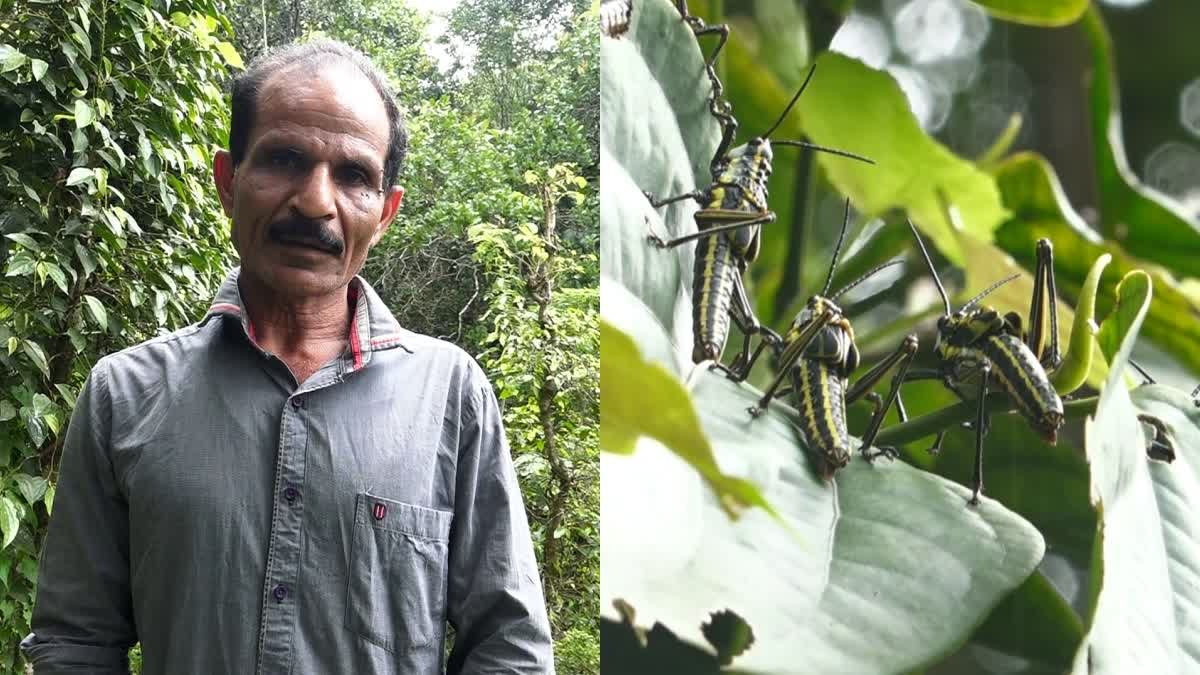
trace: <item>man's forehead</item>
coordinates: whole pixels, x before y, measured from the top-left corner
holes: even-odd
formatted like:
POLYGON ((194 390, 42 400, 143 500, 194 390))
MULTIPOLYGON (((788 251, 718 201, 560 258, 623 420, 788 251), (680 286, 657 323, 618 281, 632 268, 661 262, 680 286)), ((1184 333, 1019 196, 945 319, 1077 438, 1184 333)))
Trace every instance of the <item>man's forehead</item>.
POLYGON ((336 62, 316 66, 301 63, 286 67, 270 75, 263 84, 257 97, 254 126, 251 135, 252 144, 266 135, 272 137, 307 132, 322 136, 339 137, 362 150, 373 148, 385 155, 388 146, 390 125, 382 97, 364 74, 352 65, 336 62))

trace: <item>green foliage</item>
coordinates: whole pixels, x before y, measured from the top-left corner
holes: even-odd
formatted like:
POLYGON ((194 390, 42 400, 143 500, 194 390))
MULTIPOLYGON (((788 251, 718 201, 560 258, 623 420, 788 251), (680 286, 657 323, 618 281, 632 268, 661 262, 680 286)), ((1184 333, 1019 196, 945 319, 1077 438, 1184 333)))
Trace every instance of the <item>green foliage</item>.
POLYGON ((0 363, 0 529, 3 533, 5 601, 0 606, 0 669, 9 672, 16 662, 15 644, 27 632, 37 548, 53 497, 52 480, 63 431, 83 379, 99 356, 193 321, 230 264, 226 226, 212 188, 209 168, 213 151, 224 144, 228 118, 220 84, 238 58, 228 43, 230 28, 215 0, 175 1, 167 13, 156 3, 88 1, 45 3, 10 0, 0 4, 5 20, 0 35, 4 66, 0 84, 0 227, 6 237, 0 251, 5 276, 0 281, 0 363))
MULTIPOLYGON (((844 655, 826 625, 839 623, 830 600, 851 592, 863 613, 885 613, 891 582, 860 579, 847 591, 833 584, 842 554, 884 577, 918 557, 933 569, 944 554, 927 554, 928 532, 945 532, 938 500, 920 492, 895 494, 909 467, 851 461, 822 496, 838 505, 832 532, 820 530, 821 517, 792 505, 820 503, 807 491, 808 467, 789 406, 772 402, 773 437, 743 412, 758 392, 689 364, 691 246, 662 251, 646 244, 648 230, 673 237, 694 231, 692 202, 654 211, 639 194, 678 195, 705 184, 718 127, 707 111, 708 83, 697 44, 671 2, 636 3, 628 34, 603 40, 603 318, 631 338, 645 361, 681 375, 699 417, 699 429, 672 429, 669 436, 707 435, 720 471, 750 481, 801 535, 830 569, 809 563, 791 537, 755 511, 730 524, 700 475, 645 438, 630 456, 605 453, 604 524, 605 661, 609 663, 609 634, 636 652, 654 651, 656 643, 672 657, 649 671, 719 672, 698 628, 706 611, 726 605, 745 616, 759 639, 724 672, 796 672, 796 652, 814 660, 801 669, 825 672, 974 672, 983 668, 982 647, 1021 659, 1028 672, 1067 672, 1077 663, 1100 672, 1129 672, 1138 635, 1156 635, 1146 663, 1188 663, 1192 626, 1182 617, 1196 601, 1183 571, 1195 565, 1192 529, 1182 521, 1194 489, 1194 461, 1178 450, 1195 432, 1196 409, 1179 390, 1150 386, 1128 391, 1119 344, 1131 347, 1139 331, 1133 320, 1153 282, 1154 300, 1143 313, 1141 336, 1168 354, 1166 363, 1200 369, 1194 360, 1196 304, 1195 227, 1170 200, 1138 185, 1123 163, 1108 41, 1095 11, 1068 30, 1091 50, 1095 177, 1102 189, 1099 217, 1086 222, 1068 198, 1050 162, 1034 152, 1008 153, 1023 144, 1013 123, 977 161, 956 156, 921 130, 890 73, 822 50, 837 23, 830 4, 694 2, 688 7, 711 24, 724 18, 733 30, 717 64, 744 141, 771 126, 813 61, 819 65, 810 86, 773 138, 800 138, 872 156, 877 166, 864 166, 833 156, 777 150, 768 189, 777 221, 762 227, 763 249, 746 273, 754 307, 766 324, 781 331, 827 269, 837 225, 822 204, 851 196, 857 215, 835 288, 897 254, 908 260, 895 274, 845 300, 866 365, 873 364, 907 332, 921 332, 918 367, 932 367, 930 321, 941 309, 903 219, 909 215, 935 244, 934 261, 958 303, 1014 271, 1022 276, 988 296, 987 305, 1028 315, 1037 240, 1046 236, 1054 245, 1061 335, 1073 365, 1054 380, 1067 391, 1083 381, 1079 397, 1064 404, 1067 421, 1055 446, 1044 442, 1001 393, 988 397, 991 425, 985 444, 985 494, 1049 552, 1031 575, 1040 552, 967 619, 922 597, 922 592, 942 592, 956 573, 933 574, 927 587, 910 589, 898 623, 946 620, 943 648, 923 651, 871 627, 869 617, 850 620, 860 640, 844 655), (1147 459, 1143 428, 1129 412, 1150 413, 1166 422, 1180 456, 1172 465, 1147 459), (901 540, 852 532, 885 517, 857 501, 889 507, 929 526, 901 540), (615 597, 629 602, 648 631, 611 620, 615 597), (780 638, 788 640, 791 660, 769 658, 780 638), (782 587, 816 577, 817 592, 782 587), (1117 415, 1110 402, 1123 396, 1134 403, 1117 415), (852 546, 869 540, 871 553, 855 557, 852 546), (758 592, 771 599, 767 610, 754 607, 758 592), (883 642, 886 653, 873 663, 873 645, 883 642)), ((976 411, 934 381, 905 384, 904 397, 911 420, 902 425, 889 414, 877 444, 899 444, 906 464, 960 484, 972 481, 975 432, 957 428, 976 411), (934 431, 949 431, 940 456, 926 453, 934 431)), ((979 3, 1033 25, 1067 24, 1087 8, 1078 1, 1030 3, 997 1, 979 3)), ((602 443, 661 425, 665 411, 645 404, 640 418, 617 432, 602 428, 602 443)), ((855 404, 848 411, 851 432, 864 429, 871 406, 855 404)), ((962 562, 973 570, 996 568, 995 558, 962 562)), ((764 358, 750 381, 761 383, 771 367, 764 358)), ((648 400, 653 390, 642 386, 636 404, 648 400)), ((701 37, 706 55, 716 38, 701 37)))

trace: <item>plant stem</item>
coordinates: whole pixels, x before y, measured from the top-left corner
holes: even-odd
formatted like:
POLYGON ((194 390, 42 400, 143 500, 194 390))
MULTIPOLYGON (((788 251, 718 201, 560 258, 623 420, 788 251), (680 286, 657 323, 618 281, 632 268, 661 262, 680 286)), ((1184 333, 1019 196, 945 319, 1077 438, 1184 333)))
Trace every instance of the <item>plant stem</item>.
MULTIPOLYGON (((881 430, 875 440, 876 446, 894 446, 918 440, 973 419, 976 414, 976 403, 972 401, 963 401, 956 404, 881 430)), ((1098 400, 1097 396, 1064 402, 1064 419, 1076 419, 1094 413, 1098 400)), ((1009 413, 1014 405, 1006 393, 998 392, 989 395, 985 405, 989 413, 1009 413)))

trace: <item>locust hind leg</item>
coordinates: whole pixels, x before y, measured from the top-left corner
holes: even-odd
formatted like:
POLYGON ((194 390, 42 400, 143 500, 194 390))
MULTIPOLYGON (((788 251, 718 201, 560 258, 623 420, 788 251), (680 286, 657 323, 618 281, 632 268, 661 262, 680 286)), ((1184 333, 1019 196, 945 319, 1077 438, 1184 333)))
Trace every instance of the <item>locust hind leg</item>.
POLYGON ((1053 371, 1061 365, 1062 358, 1060 353, 1059 336, 1056 307, 1056 288, 1054 274, 1053 251, 1051 242, 1047 239, 1040 239, 1037 243, 1037 258, 1034 279, 1034 287, 1029 316, 1029 331, 1027 337, 1027 344, 1048 372, 1053 371), (1045 345, 1045 315, 1048 311, 1050 327, 1049 344, 1045 345))
POLYGON ((730 378, 736 381, 745 380, 762 350, 764 345, 769 343, 775 349, 782 340, 778 334, 763 326, 754 312, 746 292, 741 273, 734 275, 731 310, 731 317, 743 335, 743 344, 742 349, 735 358, 730 370, 734 373, 730 378), (750 345, 754 335, 762 335, 759 347, 751 356, 750 345))
POLYGON ((894 352, 871 369, 853 385, 846 395, 846 403, 850 404, 865 396, 870 396, 875 403, 875 410, 867 429, 863 435, 860 451, 869 462, 883 455, 894 460, 899 454, 895 447, 888 446, 871 451, 871 447, 878 433, 888 409, 895 400, 899 412, 903 416, 903 406, 899 397, 901 384, 905 381, 909 368, 918 348, 917 335, 909 334, 894 352), (891 369, 897 369, 892 378, 889 392, 883 400, 870 391, 891 369))
POLYGON ((651 229, 646 238, 658 248, 673 248, 685 243, 724 232, 774 222, 776 217, 774 212, 768 211, 758 216, 744 220, 710 227, 669 240, 662 239, 651 229))

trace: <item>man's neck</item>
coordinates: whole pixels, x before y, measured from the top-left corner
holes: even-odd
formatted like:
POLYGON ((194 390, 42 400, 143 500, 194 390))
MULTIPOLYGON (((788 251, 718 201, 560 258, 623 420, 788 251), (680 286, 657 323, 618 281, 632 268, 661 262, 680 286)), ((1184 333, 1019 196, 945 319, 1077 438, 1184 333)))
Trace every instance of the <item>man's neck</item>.
POLYGON ((239 281, 240 292, 253 332, 254 340, 263 350, 276 356, 286 363, 300 384, 325 363, 343 350, 348 336, 351 313, 345 287, 323 296, 303 297, 281 297, 263 285, 244 275, 239 281))

